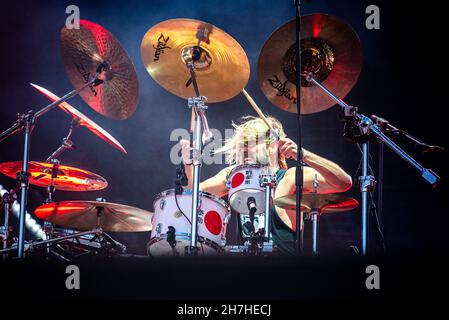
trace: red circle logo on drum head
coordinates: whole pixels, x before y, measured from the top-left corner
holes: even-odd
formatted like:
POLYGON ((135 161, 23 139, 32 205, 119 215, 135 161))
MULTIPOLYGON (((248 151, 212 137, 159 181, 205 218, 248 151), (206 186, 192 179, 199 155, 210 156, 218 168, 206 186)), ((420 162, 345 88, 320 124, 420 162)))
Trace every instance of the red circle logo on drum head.
POLYGON ((208 231, 215 235, 219 235, 221 233, 222 227, 222 220, 218 212, 211 210, 206 213, 204 219, 205 225, 208 231))
POLYGON ((231 180, 231 184, 232 188, 235 188, 242 184, 244 182, 245 178, 244 174, 240 172, 238 172, 233 176, 231 180))

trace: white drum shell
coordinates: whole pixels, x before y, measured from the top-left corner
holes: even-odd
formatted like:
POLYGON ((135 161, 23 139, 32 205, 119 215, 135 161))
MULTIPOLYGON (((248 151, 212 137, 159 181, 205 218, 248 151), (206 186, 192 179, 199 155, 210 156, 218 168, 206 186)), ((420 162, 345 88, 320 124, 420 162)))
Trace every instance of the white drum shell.
MULTIPOLYGON (((153 230, 151 232, 151 238, 148 249, 148 253, 152 256, 161 256, 184 255, 185 251, 185 247, 190 245, 190 241, 191 223, 187 221, 186 216, 191 222, 192 214, 192 193, 190 189, 184 189, 183 193, 175 196, 174 189, 169 189, 157 195, 153 204, 154 210, 152 221, 153 230), (172 249, 166 240, 169 225, 175 228, 176 249, 172 249)), ((198 245, 200 249, 200 254, 213 254, 219 252, 226 243, 226 228, 230 215, 230 211, 228 206, 224 201, 213 195, 204 192, 200 192, 199 200, 200 202, 197 220, 198 245), (212 232, 206 227, 205 220, 206 215, 212 211, 217 212, 222 222, 221 229, 218 234, 212 232)))

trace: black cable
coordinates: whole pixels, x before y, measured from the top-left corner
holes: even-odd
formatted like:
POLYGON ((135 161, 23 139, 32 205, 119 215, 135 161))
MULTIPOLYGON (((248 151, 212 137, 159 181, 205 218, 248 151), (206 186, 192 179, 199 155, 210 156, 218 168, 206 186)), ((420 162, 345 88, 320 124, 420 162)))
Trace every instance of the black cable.
POLYGON ((186 219, 190 224, 191 224, 190 218, 189 220, 188 218, 184 212, 183 212, 178 203, 176 191, 175 193, 175 202, 178 209, 181 213, 186 219))

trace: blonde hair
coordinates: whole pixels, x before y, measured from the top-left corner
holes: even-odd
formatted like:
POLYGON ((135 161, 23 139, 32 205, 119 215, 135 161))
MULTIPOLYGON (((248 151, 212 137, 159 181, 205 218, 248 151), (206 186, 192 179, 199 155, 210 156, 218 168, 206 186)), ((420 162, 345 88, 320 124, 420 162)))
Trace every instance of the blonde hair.
MULTIPOLYGON (((261 141, 261 139, 265 140, 268 145, 273 142, 286 137, 283 127, 279 120, 271 116, 267 116, 267 119, 275 132, 270 132, 269 128, 261 118, 252 116, 242 116, 238 122, 232 122, 232 127, 234 128, 234 132, 233 136, 225 141, 223 146, 214 152, 217 153, 221 153, 225 154, 227 164, 242 164, 238 163, 238 159, 239 146, 248 141, 261 141)), ((285 157, 278 152, 278 166, 283 169, 288 169, 285 159, 285 157)))

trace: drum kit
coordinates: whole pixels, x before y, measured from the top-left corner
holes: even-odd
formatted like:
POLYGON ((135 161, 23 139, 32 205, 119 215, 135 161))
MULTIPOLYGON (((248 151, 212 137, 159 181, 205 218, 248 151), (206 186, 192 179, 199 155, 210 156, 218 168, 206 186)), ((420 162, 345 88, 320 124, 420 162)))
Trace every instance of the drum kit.
MULTIPOLYGON (((78 94, 93 110, 108 118, 124 121, 135 112, 138 98, 138 79, 131 60, 116 38, 108 30, 95 23, 81 19, 79 29, 62 29, 60 38, 62 59, 67 75, 75 89, 61 98, 39 85, 31 85, 53 102, 41 110, 20 115, 12 127, 0 134, 0 142, 18 132, 25 132, 24 161, 0 163, 0 173, 19 181, 19 188, 1 194, 5 209, 5 224, 1 230, 4 256, 11 256, 16 251, 19 258, 39 247, 47 253, 67 260, 90 253, 122 254, 127 248, 113 239, 107 232, 133 232, 152 231, 146 251, 150 257, 195 255, 230 255, 235 253, 247 255, 269 255, 277 250, 270 236, 271 209, 275 206, 293 211, 297 206, 294 195, 274 199, 276 176, 268 167, 257 164, 245 164, 235 167, 227 176, 228 202, 214 195, 199 190, 202 147, 212 139, 205 114, 206 102, 210 103, 226 101, 243 92, 250 104, 271 129, 263 113, 244 88, 249 80, 250 66, 246 53, 236 40, 224 31, 209 23, 191 19, 171 19, 157 24, 148 30, 141 43, 141 57, 147 72, 164 89, 177 96, 188 100, 187 107, 191 109, 193 188, 187 190, 184 168, 178 168, 177 188, 164 191, 157 195, 151 211, 98 199, 94 201, 54 201, 54 191, 85 191, 102 190, 108 186, 107 180, 99 175, 80 168, 63 165, 57 160, 61 153, 72 148, 71 136, 75 128, 82 126, 121 152, 127 152, 111 134, 65 101, 78 94), (43 162, 29 161, 30 134, 38 118, 58 106, 72 118, 69 130, 60 147, 43 162), (24 234, 28 188, 29 184, 46 189, 47 195, 45 203, 35 209, 34 215, 45 222, 44 228, 46 236, 42 241, 24 241, 24 234), (241 216, 240 223, 251 221, 252 233, 243 246, 227 245, 226 234, 231 208, 241 216), (9 215, 20 189, 19 237, 15 241, 12 237, 9 215)), ((337 103, 326 90, 337 95, 340 103, 357 81, 362 66, 362 51, 359 39, 351 27, 341 20, 327 14, 312 14, 302 17, 301 50, 304 77, 301 92, 302 114, 316 113, 329 108, 337 103)), ((271 103, 286 111, 295 112, 296 97, 295 78, 295 21, 289 21, 271 35, 261 50, 258 63, 258 79, 262 91, 271 103)), ((313 253, 318 254, 318 220, 324 213, 347 212, 359 206, 357 200, 337 194, 320 194, 318 184, 313 193, 303 194, 301 209, 313 222, 313 253)))

